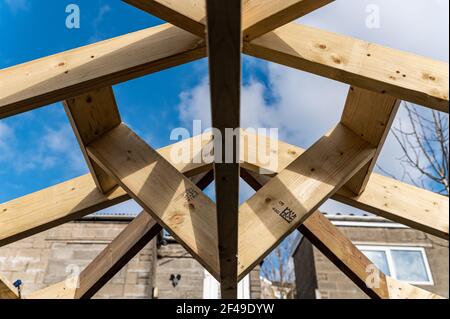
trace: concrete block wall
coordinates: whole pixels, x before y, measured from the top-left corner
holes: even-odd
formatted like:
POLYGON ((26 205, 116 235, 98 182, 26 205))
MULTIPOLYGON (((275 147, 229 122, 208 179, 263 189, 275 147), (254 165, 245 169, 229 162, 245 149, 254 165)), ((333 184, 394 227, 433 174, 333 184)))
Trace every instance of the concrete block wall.
MULTIPOLYGON (((80 271, 94 259, 120 232, 128 224, 124 222, 98 221, 82 221, 65 224, 25 239, 0 248, 0 272, 11 281, 18 279, 23 280, 23 293, 25 297, 27 293, 41 289, 62 281, 68 277, 80 271)), ((149 244, 104 287, 96 294, 95 298, 147 298, 151 295, 153 283, 154 258, 156 246, 154 241, 149 244)))

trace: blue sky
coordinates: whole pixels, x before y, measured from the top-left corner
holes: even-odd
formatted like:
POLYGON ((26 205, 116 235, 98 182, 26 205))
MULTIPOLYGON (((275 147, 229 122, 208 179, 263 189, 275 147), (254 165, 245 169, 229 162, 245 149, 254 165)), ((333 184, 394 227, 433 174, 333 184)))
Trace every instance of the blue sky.
MULTIPOLYGON (((0 0, 0 69, 91 43, 162 23, 162 21, 151 16, 118 0, 0 0), (81 29, 68 29, 65 25, 66 16, 65 7, 71 3, 77 4, 81 11, 81 29)), ((338 121, 343 107, 348 86, 333 81, 269 63, 245 57, 244 61, 242 118, 243 126, 266 127, 279 127, 281 137, 291 143, 308 147, 338 121)), ((57 103, 46 107, 0 121, 0 203, 84 174, 88 172, 61 104, 57 103)), ((302 19, 303 23, 448 62, 448 1, 436 0, 347 0, 336 2, 302 19), (369 30, 365 25, 367 5, 374 3, 380 7, 381 28, 369 30)), ((114 86, 114 90, 123 119, 128 124, 152 146, 157 148, 171 143, 169 138, 171 129, 181 126, 190 128, 192 119, 203 119, 205 123, 210 121, 207 78, 207 63, 205 59, 114 86)), ((379 162, 393 174, 401 174, 398 162, 399 148, 391 137, 388 141, 379 162)), ((326 211, 353 211, 347 207, 329 202, 326 211)), ((242 197, 246 199, 252 192, 244 186, 242 197)), ((119 208, 137 210, 136 204, 119 208)))

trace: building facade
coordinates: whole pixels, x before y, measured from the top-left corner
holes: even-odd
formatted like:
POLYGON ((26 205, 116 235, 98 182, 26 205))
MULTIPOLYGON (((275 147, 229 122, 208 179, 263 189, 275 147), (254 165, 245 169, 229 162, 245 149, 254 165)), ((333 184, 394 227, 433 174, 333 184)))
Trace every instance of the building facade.
MULTIPOLYGON (((22 291, 23 296, 56 283, 63 281, 80 273, 122 230, 132 219, 128 216, 102 216, 93 218, 87 218, 60 226, 0 248, 0 273, 12 282, 19 279, 23 282, 22 291)), ((186 250, 169 236, 162 234, 158 239, 154 239, 142 250, 93 297, 96 298, 122 298, 201 299, 206 298, 211 299, 218 298, 220 293, 219 284, 186 250)), ((260 299, 261 285, 259 277, 259 269, 255 268, 239 285, 239 297, 245 299, 260 299)))
MULTIPOLYGON (((364 216, 354 216, 326 215, 334 225, 338 227, 380 270, 396 279, 410 283, 419 287, 447 298, 449 297, 449 250, 448 241, 433 236, 378 217, 364 216)), ((294 263, 296 279, 297 299, 353 299, 368 298, 364 293, 316 248, 305 238, 300 235, 294 245, 292 255, 294 263)))

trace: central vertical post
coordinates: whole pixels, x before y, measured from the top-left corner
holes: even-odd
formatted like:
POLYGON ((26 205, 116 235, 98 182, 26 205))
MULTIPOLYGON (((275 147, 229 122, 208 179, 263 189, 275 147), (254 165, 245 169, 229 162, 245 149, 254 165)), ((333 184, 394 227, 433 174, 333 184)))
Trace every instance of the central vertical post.
POLYGON ((207 39, 209 62, 212 118, 212 126, 221 134, 215 134, 215 166, 214 164, 218 229, 221 287, 221 296, 225 299, 237 299, 237 268, 239 189, 239 171, 240 107, 241 70, 242 22, 242 5, 241 0, 207 0, 207 39))

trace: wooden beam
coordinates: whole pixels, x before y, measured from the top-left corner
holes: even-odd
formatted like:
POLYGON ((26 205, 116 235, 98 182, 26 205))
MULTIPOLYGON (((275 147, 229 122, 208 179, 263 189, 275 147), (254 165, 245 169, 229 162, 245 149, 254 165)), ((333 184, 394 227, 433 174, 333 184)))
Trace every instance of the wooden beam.
POLYGON ((221 297, 225 299, 237 299, 237 249, 239 198, 239 170, 240 108, 241 66, 241 52, 242 34, 241 30, 242 16, 242 0, 206 0, 207 14, 207 44, 208 50, 211 100, 212 126, 222 134, 215 141, 214 149, 215 153, 215 162, 214 166, 218 231, 218 241, 220 264, 221 297), (227 137, 231 130, 231 140, 227 137), (238 136, 232 135, 236 130, 238 136))
POLYGON ((146 212, 142 212, 94 259, 80 274, 79 279, 79 288, 77 288, 75 295, 75 299, 90 298, 94 295, 140 251, 159 233, 162 231, 162 227, 146 212))
POLYGON ((102 193, 107 193, 118 185, 113 179, 94 162, 87 155, 85 146, 91 143, 113 128, 117 126, 122 122, 117 106, 112 87, 111 86, 96 90, 69 99, 64 102, 64 107, 81 149, 95 182, 97 186, 102 193))
POLYGON ((274 30, 309 13, 318 9, 334 1, 335 0, 283 0, 279 1, 267 0, 244 0, 244 9, 243 14, 244 20, 243 25, 244 35, 244 39, 248 41, 252 40, 264 34, 274 30))
POLYGON ((171 0, 122 0, 125 2, 133 6, 149 13, 157 17, 194 34, 202 38, 205 38, 206 14, 206 0, 179 0, 175 1, 171 0))
POLYGON ((344 187, 337 192, 332 198, 343 203, 363 210, 424 232, 444 239, 449 241, 449 202, 448 197, 444 196, 377 174, 373 173, 370 177, 365 190, 361 195, 357 196, 351 191, 344 187))
MULTIPOLYGON (((247 41, 251 40, 305 15, 335 0, 280 0, 276 1, 270 0, 243 0, 242 21, 243 39, 247 41)), ((206 19, 206 13, 205 0, 180 0, 176 1, 168 0, 122 0, 125 2, 175 25, 202 38, 205 37, 206 19)))
POLYGON ((372 159, 375 153, 376 149, 342 124, 338 124, 332 131, 323 137, 274 178, 245 203, 241 205, 239 216, 239 250, 238 254, 239 266, 239 278, 243 277, 291 232, 297 228, 330 197, 337 191, 359 170, 372 159))
POLYGON ((396 98, 408 101, 448 113, 449 109, 449 68, 448 63, 436 61, 423 57, 344 36, 294 23, 291 23, 249 42, 244 42, 244 53, 342 82, 379 93, 383 92, 396 98))
MULTIPOLYGON (((0 204, 0 247, 68 222, 78 219, 102 209, 115 205, 130 199, 129 195, 119 186, 106 194, 99 192, 91 175, 88 174, 7 202, 0 204)), ((187 176, 195 177, 203 172, 210 172, 212 168, 212 164, 194 161, 198 154, 194 151, 194 139, 202 138, 203 147, 209 139, 199 136, 176 143, 160 149, 158 151, 162 157, 171 162, 174 167, 187 176), (183 150, 190 151, 190 159, 185 163, 172 160, 172 151, 183 150)), ((199 186, 201 189, 211 177, 211 172, 207 176, 202 175, 199 186)), ((199 182, 194 179, 194 183, 199 182)))
POLYGON ((67 282, 66 280, 57 283, 45 288, 38 290, 27 295, 25 299, 74 299, 76 294, 78 278, 77 277, 73 278, 69 278, 67 282))
MULTIPOLYGON (((385 275, 374 267, 372 262, 336 227, 324 216, 317 210, 299 227, 299 231, 332 262, 371 298, 382 299, 437 299, 442 297, 406 283, 401 283, 385 275), (376 270, 379 275, 377 279, 378 285, 375 281, 371 282, 369 275, 375 275, 376 270)), ((255 174, 242 170, 242 177, 253 189, 257 191, 270 181, 270 177, 255 174)))
POLYGON ((88 155, 114 178, 118 183, 137 203, 163 226, 215 277, 219 279, 219 271, 217 239, 217 223, 215 213, 215 205, 203 192, 135 134, 126 125, 121 124, 87 147, 88 155))
MULTIPOLYGON (((372 173, 369 178, 364 192, 360 196, 356 195, 345 186, 332 196, 332 199, 363 210, 438 237, 449 240, 449 204, 448 197, 444 196, 374 173, 372 173)), ((303 149, 296 146, 281 142, 277 152, 274 154, 278 156, 278 168, 277 172, 281 172, 299 156, 304 153, 303 149)), ((258 153, 267 150, 267 147, 262 150, 255 148, 246 148, 246 159, 250 159, 250 164, 241 166, 246 169, 259 174, 261 169, 264 171, 270 166, 270 171, 274 169, 274 165, 269 165, 253 160, 258 157, 258 153)), ((267 137, 259 136, 260 139, 268 139, 267 137)), ((265 141, 266 145, 271 142, 265 141)))
POLYGON ((358 195, 363 192, 387 137, 400 105, 401 101, 388 95, 354 87, 350 87, 347 99, 341 120, 341 123, 378 149, 376 154, 372 160, 347 182, 346 187, 358 195))
POLYGON ((363 291, 372 298, 381 299, 414 299, 418 298, 435 299, 442 297, 408 284, 401 284, 405 289, 398 289, 400 282, 390 278, 375 268, 372 262, 335 226, 324 216, 320 212, 316 212, 309 217, 299 228, 300 232, 315 246, 326 256, 363 291), (370 281, 370 275, 374 275, 375 271, 379 272, 375 282, 370 281))
POLYGON ((0 275, 0 299, 19 299, 19 296, 17 292, 17 289, 10 283, 8 279, 1 274, 0 275))
POLYGON ((205 57, 206 53, 205 47, 199 38, 176 27, 167 24, 150 28, 54 55, 12 67, 0 70, 0 119, 73 97, 95 89, 105 87, 205 57))
MULTIPOLYGON (((90 264, 86 267, 76 279, 77 285, 76 289, 67 286, 64 281, 38 291, 32 293, 28 298, 35 299, 80 299, 91 298, 110 280, 147 244, 159 233, 163 230, 146 212, 141 212, 90 264)), ((213 179, 212 170, 194 178, 198 187, 202 189, 206 188, 213 179)))

